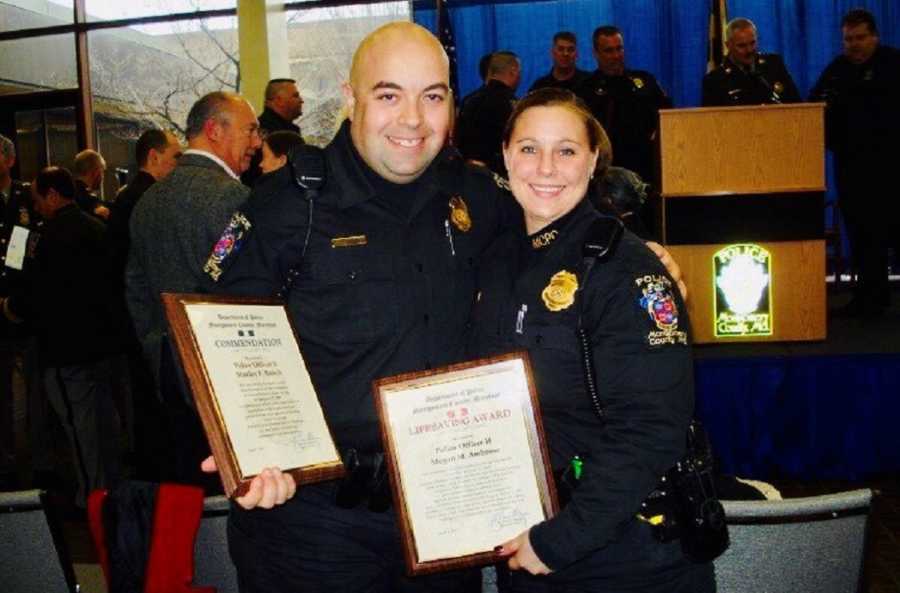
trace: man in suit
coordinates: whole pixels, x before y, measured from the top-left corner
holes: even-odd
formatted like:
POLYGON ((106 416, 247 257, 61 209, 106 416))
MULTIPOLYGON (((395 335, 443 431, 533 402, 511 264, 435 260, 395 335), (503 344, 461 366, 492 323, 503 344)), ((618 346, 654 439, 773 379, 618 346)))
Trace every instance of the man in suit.
POLYGON ((760 54, 757 49, 757 31, 753 22, 745 18, 735 18, 727 24, 725 32, 728 54, 719 67, 704 76, 702 105, 707 106, 756 105, 763 104, 800 102, 801 96, 780 55, 776 54, 760 54))
POLYGON ((209 452, 189 396, 184 391, 168 346, 164 313, 160 297, 161 292, 203 292, 209 284, 203 267, 211 248, 237 208, 247 197, 249 189, 240 183, 239 175, 249 167, 252 157, 261 145, 258 122, 250 104, 239 95, 214 91, 198 100, 188 114, 186 132, 188 146, 172 173, 148 189, 135 208, 130 222, 131 246, 126 273, 126 296, 130 315, 168 412, 172 429, 182 442, 177 450, 174 471, 170 479, 196 483, 208 483, 199 472, 199 463, 209 452))

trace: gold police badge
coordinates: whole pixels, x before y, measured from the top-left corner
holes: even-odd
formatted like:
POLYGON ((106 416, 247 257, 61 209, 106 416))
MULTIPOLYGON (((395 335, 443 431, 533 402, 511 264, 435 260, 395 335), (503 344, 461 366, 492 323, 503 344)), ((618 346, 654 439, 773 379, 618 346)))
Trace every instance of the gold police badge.
POLYGON ((461 196, 454 196, 449 200, 450 214, 450 221, 460 232, 467 232, 472 228, 472 223, 467 206, 461 196))
POLYGON ((773 87, 774 91, 778 94, 782 93, 784 89, 784 85, 780 82, 774 82, 773 87))
POLYGON ((552 276, 549 283, 543 290, 541 295, 544 303, 548 310, 555 312, 561 311, 569 307, 573 304, 578 287, 578 281, 576 275, 566 270, 561 270, 552 276))
POLYGON ((640 89, 644 87, 644 82, 641 78, 635 77, 631 79, 633 83, 635 87, 635 88, 640 89))

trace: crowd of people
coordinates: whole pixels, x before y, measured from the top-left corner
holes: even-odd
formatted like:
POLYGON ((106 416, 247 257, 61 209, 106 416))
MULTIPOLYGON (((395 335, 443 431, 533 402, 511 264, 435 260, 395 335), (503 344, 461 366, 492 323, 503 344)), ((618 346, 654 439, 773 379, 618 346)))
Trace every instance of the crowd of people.
MULTIPOLYGON (((683 457, 694 404, 690 328, 677 266, 663 249, 608 221, 623 219, 631 230, 654 175, 653 153, 659 110, 671 105, 652 73, 626 68, 623 35, 615 26, 597 27, 592 40, 598 69, 590 74, 576 69, 577 39, 565 31, 553 37, 553 67, 522 100, 514 101, 521 70, 515 53, 498 51, 485 60, 485 86, 461 101, 454 134, 448 57, 433 34, 410 22, 393 22, 374 31, 357 48, 344 89, 347 118, 321 155, 327 175, 314 197, 297 183, 289 158, 304 143, 295 123, 304 102, 293 79, 270 81, 262 116, 241 95, 216 91, 197 100, 186 117, 186 147, 169 131, 147 130, 136 143, 137 174, 109 205, 96 196, 106 163, 94 150, 79 153, 70 171, 57 165, 43 168, 28 187, 10 179, 16 147, 0 136, 0 188, 3 198, 0 300, 4 338, 29 330, 38 336, 44 390, 68 432, 78 479, 78 503, 93 488, 112 486, 122 477, 117 416, 112 396, 115 359, 127 359, 139 421, 140 477, 216 487, 214 463, 168 336, 160 293, 193 292, 283 298, 337 447, 357 461, 346 480, 297 487, 290 474, 267 467, 232 504, 228 542, 242 591, 480 591, 480 571, 465 569, 407 577, 395 510, 389 507, 379 428, 371 390, 372 380, 514 350, 530 352, 553 470, 562 476, 576 457, 583 469, 560 513, 497 545, 496 560, 509 569, 501 584, 506 591, 715 591, 712 565, 687 559, 678 541, 663 542, 654 537, 654 517, 641 514, 646 499, 664 497, 658 480, 683 457), (596 266, 584 264, 587 241, 606 247, 596 266), (597 395, 585 386, 584 357, 597 373, 597 395), (587 354, 578 345, 578 334, 586 336, 587 354)), ((845 51, 824 72, 812 95, 827 102, 828 146, 837 154, 841 197, 858 257, 878 257, 887 242, 867 214, 881 187, 898 122, 899 52, 880 45, 872 15, 855 9, 842 20, 845 51)), ((729 56, 703 80, 705 104, 748 105, 801 100, 780 56, 758 53, 754 23, 736 18, 725 30, 729 56)), ((857 308, 868 313, 883 307, 887 292, 876 280, 877 265, 860 264, 857 308)))

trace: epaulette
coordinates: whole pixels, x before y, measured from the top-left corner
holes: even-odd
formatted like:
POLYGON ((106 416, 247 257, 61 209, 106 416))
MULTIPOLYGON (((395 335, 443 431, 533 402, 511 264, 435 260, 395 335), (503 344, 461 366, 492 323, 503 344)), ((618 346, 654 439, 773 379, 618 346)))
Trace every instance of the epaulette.
POLYGON ((598 215, 588 230, 582 249, 583 258, 602 261, 610 257, 616 250, 624 231, 624 224, 617 218, 602 215, 598 215))

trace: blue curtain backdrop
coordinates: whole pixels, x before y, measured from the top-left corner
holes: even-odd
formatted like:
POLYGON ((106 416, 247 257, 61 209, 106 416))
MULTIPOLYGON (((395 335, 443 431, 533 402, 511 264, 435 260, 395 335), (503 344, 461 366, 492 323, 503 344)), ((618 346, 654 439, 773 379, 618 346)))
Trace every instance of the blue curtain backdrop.
MULTIPOLYGON (((524 94, 535 79, 549 72, 551 63, 549 52, 552 35, 558 30, 572 30, 578 37, 579 67, 589 71, 597 68, 591 52, 591 33, 600 24, 616 24, 623 32, 626 48, 626 62, 630 68, 648 70, 656 76, 678 107, 698 106, 700 99, 700 87, 706 64, 710 2, 705 0, 559 0, 542 2, 513 0, 498 2, 470 0, 444 0, 452 16, 458 58, 460 91, 463 96, 481 86, 476 67, 481 55, 501 49, 515 51, 522 59, 523 77, 518 94, 524 94)), ((860 6, 872 11, 879 25, 882 44, 900 46, 900 1, 891 0, 728 0, 728 17, 746 16, 758 26, 761 50, 782 54, 804 96, 829 61, 841 51, 840 17, 849 9, 860 6)), ((435 0, 417 0, 414 4, 414 21, 436 32, 435 0)))

